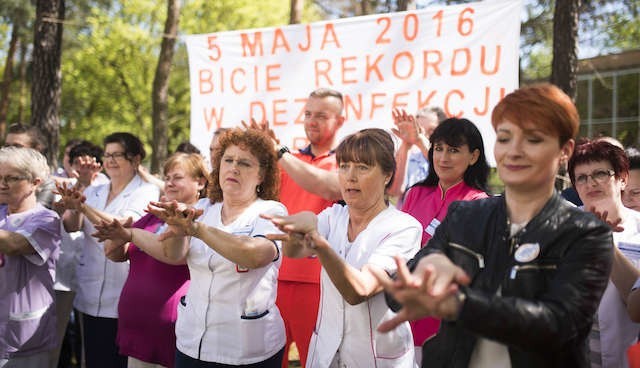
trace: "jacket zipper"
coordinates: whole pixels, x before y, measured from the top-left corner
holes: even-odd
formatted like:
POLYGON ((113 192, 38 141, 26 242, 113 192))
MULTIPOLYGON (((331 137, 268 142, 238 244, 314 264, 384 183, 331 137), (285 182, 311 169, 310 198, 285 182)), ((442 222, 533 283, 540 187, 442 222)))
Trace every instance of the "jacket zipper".
POLYGON ((449 245, 450 246, 473 256, 473 257, 477 259, 478 263, 480 269, 483 269, 485 267, 484 258, 482 254, 473 251, 469 249, 468 248, 456 243, 450 242, 449 245))
POLYGON ((520 270, 540 269, 553 270, 557 269, 557 265, 540 265, 530 264, 527 264, 523 265, 516 265, 512 267, 510 274, 510 279, 515 279, 517 274, 520 270))

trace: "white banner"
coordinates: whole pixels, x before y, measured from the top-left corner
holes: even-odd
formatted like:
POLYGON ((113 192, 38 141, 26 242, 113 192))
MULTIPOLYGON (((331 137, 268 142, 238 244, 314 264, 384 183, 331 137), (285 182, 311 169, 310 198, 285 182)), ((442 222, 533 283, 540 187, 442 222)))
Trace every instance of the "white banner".
POLYGON ((449 6, 432 7, 415 11, 374 15, 300 25, 184 36, 189 56, 191 94, 191 141, 206 154, 212 133, 218 128, 238 126, 241 120, 268 120, 283 143, 293 148, 301 148, 307 144, 303 128, 303 108, 309 93, 318 87, 330 87, 344 94, 346 121, 339 133, 340 138, 366 127, 392 128, 391 110, 400 107, 411 113, 428 106, 441 106, 449 116, 462 116, 476 123, 483 135, 489 161, 493 161, 492 147, 495 136, 490 123, 491 110, 503 96, 518 87, 518 67, 521 0, 500 0, 449 6))

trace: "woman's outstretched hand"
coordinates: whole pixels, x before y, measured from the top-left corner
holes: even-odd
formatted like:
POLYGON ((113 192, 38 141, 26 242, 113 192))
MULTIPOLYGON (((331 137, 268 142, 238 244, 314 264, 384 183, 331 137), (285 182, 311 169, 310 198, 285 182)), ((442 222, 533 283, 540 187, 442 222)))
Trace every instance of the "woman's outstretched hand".
POLYGON ((110 222, 102 221, 98 224, 94 225, 96 232, 93 233, 92 236, 97 238, 101 242, 107 240, 111 240, 115 242, 123 244, 130 241, 131 237, 130 228, 133 222, 133 218, 129 217, 122 223, 116 219, 110 222))
POLYGON ((448 265, 443 260, 437 259, 427 260, 432 255, 422 259, 415 271, 411 273, 402 258, 397 256, 395 258, 397 269, 396 280, 391 279, 387 273, 381 270, 372 268, 372 272, 389 295, 402 304, 402 308, 393 318, 382 323, 378 327, 379 332, 389 332, 405 321, 415 320, 429 316, 440 318, 451 318, 457 315, 460 306, 455 295, 458 291, 459 284, 468 284, 470 280, 464 272, 452 263, 448 265), (422 260, 426 260, 421 266, 422 260))
POLYGON ((302 247, 308 252, 314 253, 319 246, 324 246, 329 244, 317 233, 317 216, 313 213, 309 211, 304 211, 294 215, 286 216, 281 216, 269 214, 261 214, 260 216, 265 219, 269 220, 283 233, 277 234, 266 234, 267 238, 274 241, 282 241, 285 247, 295 244, 302 247))
POLYGON ((81 190, 77 187, 69 185, 68 187, 65 183, 56 183, 56 189, 53 193, 60 195, 61 199, 54 204, 57 208, 68 210, 80 210, 82 206, 86 199, 81 190))
POLYGON ((146 211, 163 220, 168 226, 167 230, 159 236, 159 240, 161 241, 170 237, 179 236, 193 235, 195 231, 195 219, 203 214, 203 210, 189 207, 174 200, 173 201, 163 202, 150 202, 146 211))

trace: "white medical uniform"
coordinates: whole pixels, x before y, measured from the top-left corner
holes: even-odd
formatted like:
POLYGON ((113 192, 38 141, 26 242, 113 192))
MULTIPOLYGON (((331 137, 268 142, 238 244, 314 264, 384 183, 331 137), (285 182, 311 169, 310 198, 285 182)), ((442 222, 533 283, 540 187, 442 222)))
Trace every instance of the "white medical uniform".
MULTIPOLYGON (((415 367, 412 335, 409 324, 405 322, 389 333, 378 333, 377 328, 380 323, 391 318, 395 315, 386 305, 384 294, 380 293, 355 306, 348 304, 333 284, 323 267, 321 274, 321 300, 315 330, 311 339, 306 365, 313 368, 328 367, 415 367)), ((332 248, 352 266, 359 269, 368 264, 377 266, 391 273, 396 272, 396 266, 393 256, 398 255, 408 259, 412 258, 420 246, 422 227, 418 221, 411 216, 392 207, 388 207, 375 217, 353 242, 349 243, 347 235, 349 219, 348 207, 336 204, 318 214, 318 229, 320 234, 327 239, 332 248)))
MULTIPOLYGON (((283 320, 275 303, 277 288, 278 269, 281 263, 281 256, 266 266, 255 269, 245 269, 223 257, 198 238, 192 237, 187 261, 191 277, 191 283, 184 302, 179 304, 176 327, 177 345, 178 350, 187 356, 204 361, 233 365, 241 365, 257 363, 270 358, 283 348, 286 340, 283 320)), ((232 234, 252 237, 263 236, 280 232, 270 221, 260 218, 259 214, 287 215, 286 208, 280 202, 258 199, 235 220, 226 226, 221 221, 222 203, 211 204, 207 198, 199 201, 196 207, 204 210, 203 214, 198 220, 210 226, 232 234)), ((280 245, 277 241, 277 246, 280 253, 280 245)))
MULTIPOLYGON (((92 223, 85 219, 83 223, 84 243, 79 252, 78 263, 76 267, 77 294, 73 305, 81 312, 96 317, 117 318, 117 309, 121 292, 129 271, 129 262, 114 262, 106 258, 104 251, 104 245, 90 235, 96 231, 92 223)), ((145 182, 137 174, 120 194, 119 194, 107 205, 110 183, 85 188, 86 204, 96 209, 120 218, 131 217, 135 221, 145 214, 144 210, 150 202, 158 200, 160 190, 155 185, 145 182)))

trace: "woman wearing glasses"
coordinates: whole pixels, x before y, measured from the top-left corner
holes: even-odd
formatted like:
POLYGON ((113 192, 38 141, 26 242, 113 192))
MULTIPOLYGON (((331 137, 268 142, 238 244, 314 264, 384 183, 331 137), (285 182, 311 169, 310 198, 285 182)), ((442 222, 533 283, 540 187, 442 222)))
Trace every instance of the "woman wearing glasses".
MULTIPOLYGON (((568 164, 568 170, 572 182, 584 204, 584 209, 597 214, 609 222, 614 228, 613 238, 615 246, 637 267, 640 260, 640 213, 623 206, 621 193, 626 187, 629 176, 629 162, 623 149, 602 140, 594 140, 578 145, 568 164)), ((603 367, 628 367, 626 349, 635 342, 640 331, 640 324, 633 323, 626 312, 626 303, 622 295, 627 295, 629 290, 618 290, 613 282, 609 281, 599 306, 593 325, 589 341, 592 366, 603 367)), ((619 267, 617 262, 613 262, 613 267, 619 267)))
POLYGON ((5 147, 0 150, 0 220, 0 367, 18 367, 35 368, 48 366, 49 352, 56 347, 56 332, 54 290, 55 263, 58 257, 60 240, 60 222, 58 214, 37 203, 36 195, 37 189, 49 176, 49 168, 45 157, 36 151, 28 148, 5 147))
MULTIPOLYGON (((148 214, 129 226, 116 221, 96 225, 98 232, 92 236, 105 240, 105 252, 108 258, 115 262, 130 262, 130 272, 121 294, 118 309, 118 333, 117 342, 121 353, 128 356, 128 367, 151 368, 174 367, 175 325, 179 300, 186 294, 189 283, 189 271, 186 265, 170 265, 155 259, 163 257, 163 249, 159 242, 132 241, 135 235, 138 240, 142 235, 162 233, 166 228, 166 224, 152 214, 148 214)), ((206 185, 208 173, 199 154, 176 153, 167 159, 163 168, 164 193, 167 199, 192 206, 200 199, 206 185)))
POLYGON ((606 286, 612 260, 612 244, 611 229, 592 214, 584 212, 565 201, 555 192, 554 183, 559 164, 572 154, 579 121, 578 113, 571 99, 558 88, 549 84, 540 84, 515 90, 499 102, 492 112, 492 124, 496 132, 494 151, 498 174, 505 185, 504 196, 472 201, 456 202, 450 205, 446 216, 427 245, 406 265, 398 258, 397 280, 393 283, 385 273, 376 274, 390 294, 402 304, 396 319, 378 327, 384 332, 402 321, 432 315, 443 319, 438 335, 424 343, 422 367, 589 367, 587 340, 599 300, 606 286))
POLYGON ((145 156, 145 151, 141 141, 130 133, 121 132, 111 134, 104 139, 104 151, 103 158, 104 168, 111 181, 107 184, 89 186, 82 192, 77 188, 65 188, 58 185, 58 192, 62 197, 61 201, 66 210, 63 215, 64 228, 67 232, 82 230, 85 234, 83 247, 79 251, 79 258, 76 271, 78 287, 74 305, 82 314, 83 343, 87 367, 126 367, 127 357, 119 355, 116 344, 117 312, 118 301, 129 270, 129 263, 117 263, 107 259, 103 250, 104 246, 90 235, 95 232, 94 224, 104 221, 110 222, 114 219, 124 222, 129 218, 136 220, 142 216, 149 202, 158 199, 159 191, 157 187, 142 180, 137 173, 137 167, 145 156))

